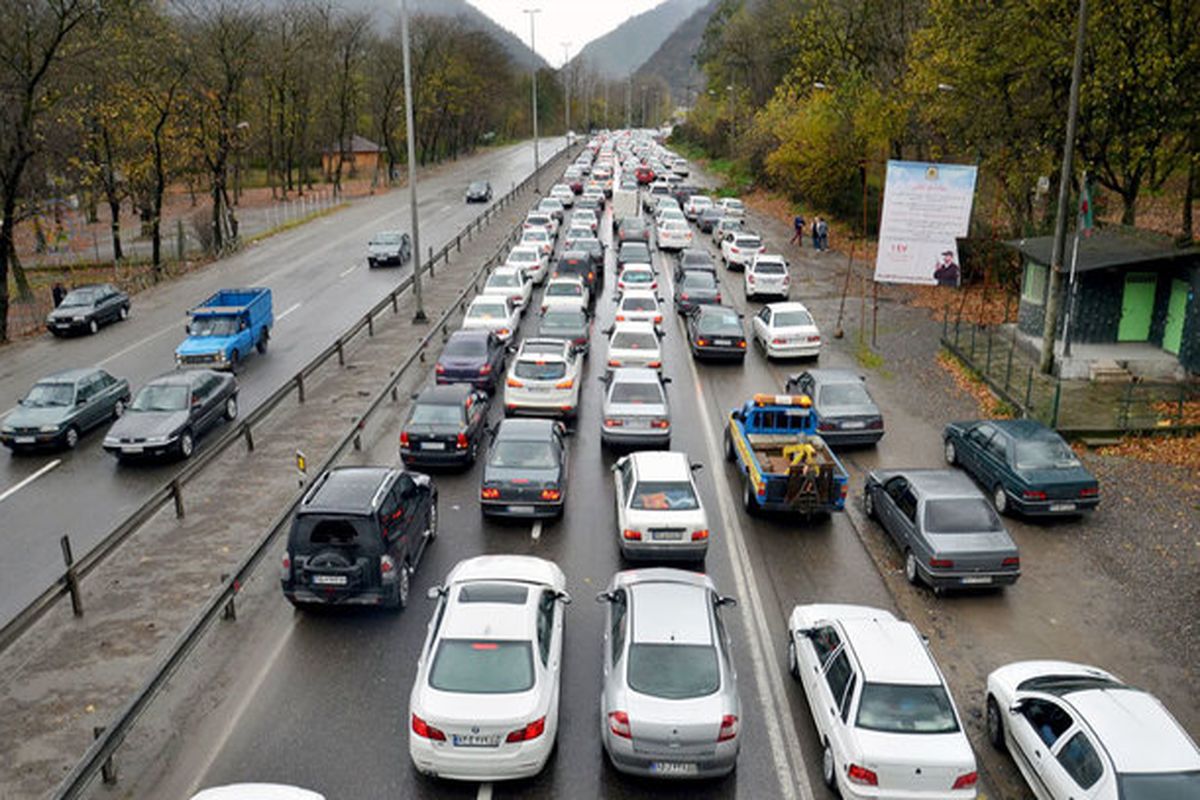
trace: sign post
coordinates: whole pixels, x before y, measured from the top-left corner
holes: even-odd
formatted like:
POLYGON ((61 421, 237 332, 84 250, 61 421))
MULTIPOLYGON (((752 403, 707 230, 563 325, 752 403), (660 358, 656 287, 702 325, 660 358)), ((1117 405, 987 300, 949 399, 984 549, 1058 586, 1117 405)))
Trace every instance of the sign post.
POLYGON ((299 487, 303 488, 306 482, 307 474, 307 460, 305 454, 300 450, 295 450, 295 461, 297 470, 299 487))

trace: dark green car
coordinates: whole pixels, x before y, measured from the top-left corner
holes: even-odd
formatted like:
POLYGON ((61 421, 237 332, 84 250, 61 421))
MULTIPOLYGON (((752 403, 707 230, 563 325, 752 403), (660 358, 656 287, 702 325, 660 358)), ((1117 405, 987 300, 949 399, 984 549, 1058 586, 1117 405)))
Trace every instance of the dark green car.
POLYGON ((948 464, 961 466, 990 493, 997 510, 1002 513, 1014 512, 1031 516, 1052 516, 1073 515, 1094 509, 1099 503, 1098 481, 1079 461, 1071 449, 1059 434, 1034 420, 984 420, 951 423, 944 430, 944 454, 948 464))
POLYGON ((0 442, 15 452, 43 448, 60 448, 73 449, 78 443, 80 436, 91 429, 121 416, 130 400, 130 386, 126 380, 116 378, 100 368, 84 368, 60 372, 39 380, 0 425, 0 442))

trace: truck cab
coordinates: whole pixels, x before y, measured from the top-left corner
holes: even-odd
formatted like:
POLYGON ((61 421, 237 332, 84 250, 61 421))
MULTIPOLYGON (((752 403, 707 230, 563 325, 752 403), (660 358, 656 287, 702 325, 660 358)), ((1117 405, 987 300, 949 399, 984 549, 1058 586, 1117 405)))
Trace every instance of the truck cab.
POLYGON ((271 290, 263 288, 220 290, 189 312, 190 320, 186 327, 188 336, 176 349, 176 366, 181 367, 200 367, 235 371, 245 357, 255 350, 260 353, 266 353, 273 319, 271 290))

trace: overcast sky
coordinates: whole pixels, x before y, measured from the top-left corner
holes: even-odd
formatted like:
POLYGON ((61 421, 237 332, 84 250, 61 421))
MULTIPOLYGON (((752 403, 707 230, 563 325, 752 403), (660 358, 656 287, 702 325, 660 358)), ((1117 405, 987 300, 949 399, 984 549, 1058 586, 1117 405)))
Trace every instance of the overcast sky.
POLYGON ((587 42, 608 32, 630 17, 653 8, 664 0, 468 0, 475 6, 501 25, 516 34, 528 45, 530 32, 529 18, 522 10, 538 8, 542 11, 535 16, 537 52, 556 69, 564 63, 562 42, 570 42, 569 54, 572 58, 587 42))

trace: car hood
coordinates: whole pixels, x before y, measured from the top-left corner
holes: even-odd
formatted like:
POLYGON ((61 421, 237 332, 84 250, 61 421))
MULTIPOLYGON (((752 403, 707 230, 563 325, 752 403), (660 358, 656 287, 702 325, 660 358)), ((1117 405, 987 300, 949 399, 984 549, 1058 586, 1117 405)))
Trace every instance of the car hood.
POLYGON ((205 355, 221 351, 226 351, 230 345, 236 341, 236 336, 189 336, 176 349, 176 355, 180 356, 197 355, 205 355))
POLYGON ((70 418, 75 408, 71 406, 37 407, 19 406, 2 420, 5 427, 39 427, 44 425, 59 424, 70 418))
POLYGON ((54 320, 71 320, 77 316, 81 317, 86 316, 94 311, 94 308, 89 306, 76 306, 74 307, 60 307, 53 310, 49 313, 48 318, 54 320))
POLYGON ((160 412, 127 410, 125 414, 115 422, 108 432, 108 437, 125 438, 134 438, 170 435, 187 424, 189 414, 185 411, 160 412))
POLYGON ((516 480, 524 480, 530 485, 535 487, 544 484, 554 484, 560 482, 560 472, 558 468, 536 469, 513 467, 503 467, 487 464, 485 467, 483 479, 485 483, 495 483, 508 484, 516 480))

